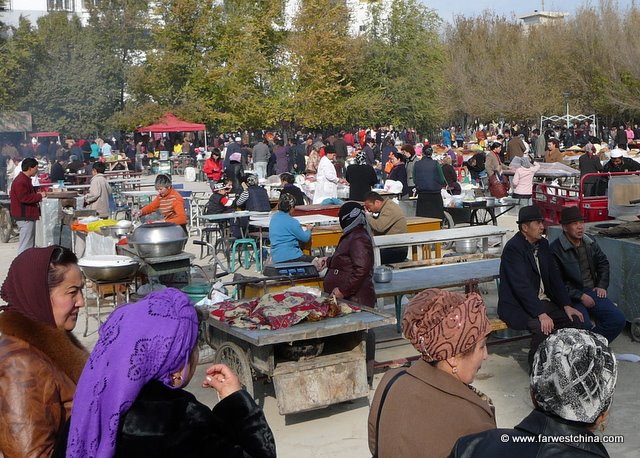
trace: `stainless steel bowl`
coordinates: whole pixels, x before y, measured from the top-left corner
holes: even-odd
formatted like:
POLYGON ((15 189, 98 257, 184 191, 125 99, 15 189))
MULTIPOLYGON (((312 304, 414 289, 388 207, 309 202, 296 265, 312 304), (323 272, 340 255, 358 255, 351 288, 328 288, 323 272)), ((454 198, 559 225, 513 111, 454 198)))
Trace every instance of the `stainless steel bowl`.
POLYGON ((188 237, 182 227, 172 223, 159 222, 144 224, 136 228, 133 233, 128 239, 129 243, 136 251, 139 256, 143 258, 165 257, 182 253, 188 237))
POLYGON ((117 238, 120 236, 124 236, 130 233, 131 229, 123 227, 116 225, 110 226, 102 226, 100 229, 100 233, 105 236, 109 236, 117 238))
POLYGON ((476 239, 466 239, 464 240, 459 240, 455 242, 455 251, 458 253, 473 254, 478 251, 478 244, 476 239))
POLYGON ((386 283, 391 282, 392 278, 392 269, 384 266, 375 267, 373 277, 374 281, 378 283, 386 283))
POLYGON ((133 259, 127 256, 107 255, 98 255, 96 256, 86 257, 79 260, 78 265, 88 279, 95 281, 119 281, 133 278, 139 268, 139 263, 133 259))

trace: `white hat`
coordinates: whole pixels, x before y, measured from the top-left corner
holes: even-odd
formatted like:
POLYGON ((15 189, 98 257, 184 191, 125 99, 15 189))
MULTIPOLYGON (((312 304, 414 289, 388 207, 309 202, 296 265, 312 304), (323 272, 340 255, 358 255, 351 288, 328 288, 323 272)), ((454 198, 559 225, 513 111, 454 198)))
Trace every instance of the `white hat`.
POLYGON ((612 158, 619 158, 623 157, 623 151, 617 148, 611 151, 610 156, 612 158))
POLYGON ((238 142, 242 141, 241 140, 241 137, 235 137, 235 141, 238 142))

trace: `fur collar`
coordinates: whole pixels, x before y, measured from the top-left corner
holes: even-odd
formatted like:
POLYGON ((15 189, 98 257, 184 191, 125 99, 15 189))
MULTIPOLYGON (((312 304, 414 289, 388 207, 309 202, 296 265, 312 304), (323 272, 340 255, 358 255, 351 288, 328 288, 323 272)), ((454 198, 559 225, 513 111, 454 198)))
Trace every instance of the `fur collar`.
POLYGON ((88 356, 88 352, 71 332, 60 330, 27 318, 19 313, 11 311, 0 312, 0 334, 14 337, 24 341, 39 350, 51 359, 54 364, 72 380, 77 383, 88 356))

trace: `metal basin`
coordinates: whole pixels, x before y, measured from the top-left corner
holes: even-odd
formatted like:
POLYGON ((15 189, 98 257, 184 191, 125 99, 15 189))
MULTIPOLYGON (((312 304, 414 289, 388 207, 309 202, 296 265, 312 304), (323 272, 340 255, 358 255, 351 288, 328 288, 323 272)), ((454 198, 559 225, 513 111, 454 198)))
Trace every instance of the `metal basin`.
POLYGON ((119 281, 133 278, 139 268, 139 263, 133 259, 127 256, 109 255, 97 255, 80 259, 78 265, 88 279, 95 281, 119 281))
POLYGON ((135 229, 133 233, 129 238, 129 243, 136 251, 141 258, 150 258, 172 256, 182 252, 188 238, 181 226, 171 223, 160 222, 144 224, 135 229))
POLYGON ((100 233, 105 236, 110 236, 116 238, 121 237, 119 236, 124 236, 130 233, 130 228, 123 227, 116 225, 110 226, 102 226, 100 229, 100 233))
POLYGON ((455 241, 455 251, 458 253, 473 254, 478 251, 478 245, 476 239, 467 239, 455 241))
POLYGON ((378 283, 386 283, 391 282, 392 278, 392 269, 384 266, 375 267, 373 277, 374 281, 378 283))

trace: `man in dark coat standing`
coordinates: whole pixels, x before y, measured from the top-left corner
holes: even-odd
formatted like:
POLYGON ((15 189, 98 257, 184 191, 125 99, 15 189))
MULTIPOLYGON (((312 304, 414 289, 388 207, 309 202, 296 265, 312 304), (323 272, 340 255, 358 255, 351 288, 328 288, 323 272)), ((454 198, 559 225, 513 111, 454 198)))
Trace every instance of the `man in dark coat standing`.
POLYGON ((539 208, 534 206, 525 206, 520 209, 517 222, 519 230, 506 244, 501 257, 499 294, 497 311, 500 318, 512 329, 531 331, 533 335, 529 355, 529 367, 533 362, 533 356, 540 343, 555 329, 571 327, 582 328, 583 315, 573 307, 560 273, 549 248, 549 243, 543 236, 544 227, 542 214, 539 208))
POLYGON ((38 173, 38 163, 34 158, 30 157, 23 160, 21 166, 22 171, 15 179, 12 184, 10 194, 10 212, 12 217, 16 220, 19 230, 19 243, 17 255, 21 253, 27 249, 35 246, 35 225, 40 216, 40 209, 39 204, 46 195, 46 192, 36 192, 30 179, 38 173))

